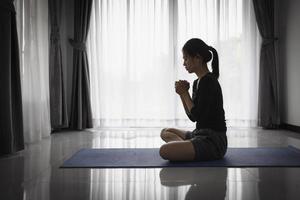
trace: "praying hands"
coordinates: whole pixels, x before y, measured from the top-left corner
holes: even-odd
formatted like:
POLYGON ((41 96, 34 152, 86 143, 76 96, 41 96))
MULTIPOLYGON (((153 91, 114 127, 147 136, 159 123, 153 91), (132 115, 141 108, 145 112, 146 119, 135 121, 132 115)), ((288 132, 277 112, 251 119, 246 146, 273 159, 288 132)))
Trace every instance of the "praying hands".
POLYGON ((178 80, 180 81, 176 81, 175 84, 175 90, 178 95, 181 95, 187 92, 188 92, 188 91, 190 87, 190 85, 188 81, 184 80, 178 80))

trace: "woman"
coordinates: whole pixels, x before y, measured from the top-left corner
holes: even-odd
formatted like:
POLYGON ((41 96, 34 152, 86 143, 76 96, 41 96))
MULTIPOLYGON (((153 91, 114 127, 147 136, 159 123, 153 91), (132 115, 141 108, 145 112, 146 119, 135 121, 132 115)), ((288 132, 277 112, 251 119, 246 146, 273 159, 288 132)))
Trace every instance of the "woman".
POLYGON ((182 49, 185 69, 190 73, 195 73, 198 77, 193 83, 192 98, 188 91, 190 86, 188 81, 183 80, 175 81, 175 88, 176 92, 180 97, 187 115, 191 121, 196 122, 196 129, 191 132, 172 128, 166 128, 161 131, 161 138, 167 143, 161 146, 160 151, 160 156, 166 160, 175 161, 186 161, 215 160, 223 158, 227 149, 227 142, 225 116, 223 108, 223 102, 222 91, 218 81, 219 74, 218 57, 217 51, 213 47, 209 46, 204 42, 196 37, 186 42, 182 49), (212 73, 208 69, 207 64, 212 58, 212 73))

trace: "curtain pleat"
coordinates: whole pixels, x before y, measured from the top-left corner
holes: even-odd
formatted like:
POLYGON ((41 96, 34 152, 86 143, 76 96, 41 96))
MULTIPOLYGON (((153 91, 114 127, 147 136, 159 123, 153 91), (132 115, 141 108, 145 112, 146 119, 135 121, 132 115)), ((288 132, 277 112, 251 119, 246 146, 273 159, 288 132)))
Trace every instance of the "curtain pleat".
POLYGON ((253 0, 254 9, 258 28, 262 37, 262 42, 260 54, 260 67, 259 88, 258 121, 260 126, 267 128, 274 128, 278 126, 280 122, 279 105, 278 78, 278 72, 276 63, 275 58, 275 43, 277 39, 274 33, 274 0, 253 0))
POLYGON ((68 125, 67 103, 66 98, 66 93, 64 84, 61 47, 60 32, 61 8, 61 0, 52 0, 48 2, 49 4, 49 12, 51 24, 50 49, 49 62, 49 66, 50 102, 50 107, 51 123, 52 129, 63 128, 67 127, 68 125))
POLYGON ((90 17, 91 15, 92 0, 75 0, 74 27, 74 39, 70 39, 70 42, 74 49, 73 52, 73 73, 72 92, 71 107, 70 128, 79 130, 92 127, 92 118, 90 98, 90 82, 88 61, 85 44, 86 44, 87 36, 89 28, 90 17))
POLYGON ((15 9, 12 0, 1 0, 0 5, 0 38, 1 42, 0 49, 0 92, 1 90, 0 106, 0 155, 15 153, 20 150, 24 149, 23 124, 22 111, 22 104, 21 87, 20 74, 19 51, 17 30, 15 9))
POLYGON ((48 0, 30 0, 22 1, 21 0, 14 2, 17 10, 17 24, 20 47, 21 75, 22 96, 23 116, 24 138, 24 143, 31 143, 40 141, 42 138, 50 136, 51 131, 50 114, 49 89, 49 42, 48 40, 49 36, 48 28, 48 0))

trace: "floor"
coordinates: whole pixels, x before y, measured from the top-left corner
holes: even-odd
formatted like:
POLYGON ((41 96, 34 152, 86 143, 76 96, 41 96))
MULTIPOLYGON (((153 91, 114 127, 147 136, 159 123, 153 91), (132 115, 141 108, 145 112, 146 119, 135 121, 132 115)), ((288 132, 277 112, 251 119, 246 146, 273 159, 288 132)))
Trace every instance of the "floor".
MULTIPOLYGON (((0 199, 7 200, 21 199, 26 200, 46 200, 50 199, 57 200, 71 200, 117 199, 140 200, 155 199, 159 200, 170 199, 174 200, 181 199, 225 199, 234 200, 247 199, 251 200, 258 199, 287 200, 300 199, 300 168, 180 168, 148 169, 63 169, 59 168, 63 161, 81 148, 85 147, 92 148, 103 148, 114 147, 135 148, 160 147, 163 143, 159 136, 160 129, 147 128, 129 129, 120 129, 90 130, 89 131, 56 133, 38 143, 27 145, 25 150, 12 156, 0 158, 0 199)), ((230 128, 227 132, 229 147, 285 146, 290 145, 300 148, 300 134, 282 130, 243 129, 239 128, 230 128)))

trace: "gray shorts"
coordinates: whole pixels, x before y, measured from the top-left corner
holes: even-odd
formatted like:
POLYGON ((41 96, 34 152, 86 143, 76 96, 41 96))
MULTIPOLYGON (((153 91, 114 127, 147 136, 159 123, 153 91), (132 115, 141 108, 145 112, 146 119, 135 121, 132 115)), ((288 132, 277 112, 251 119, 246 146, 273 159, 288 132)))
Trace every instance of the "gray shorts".
POLYGON ((226 132, 218 132, 211 129, 196 129, 191 132, 189 131, 187 132, 185 140, 190 140, 192 143, 194 147, 196 155, 195 156, 195 160, 200 161, 211 160, 215 160, 222 159, 226 153, 227 149, 227 139, 226 132))

